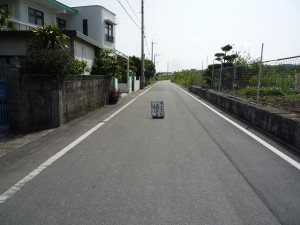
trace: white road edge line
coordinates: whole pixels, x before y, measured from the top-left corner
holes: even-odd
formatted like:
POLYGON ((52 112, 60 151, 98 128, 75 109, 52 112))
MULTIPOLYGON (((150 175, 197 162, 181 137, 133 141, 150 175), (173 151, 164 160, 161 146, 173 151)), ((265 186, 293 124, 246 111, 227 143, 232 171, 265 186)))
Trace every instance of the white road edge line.
POLYGON ((141 96, 143 95, 151 89, 155 84, 143 92, 135 98, 122 107, 106 119, 101 122, 85 133, 67 146, 58 152, 43 163, 35 169, 22 179, 15 184, 9 189, 2 194, 0 196, 0 204, 2 204, 6 201, 21 189, 21 188, 32 180, 44 170, 60 158, 86 138, 90 135, 97 130, 107 122, 131 104, 137 99, 141 96))
POLYGON ((231 120, 214 109, 191 94, 183 89, 179 87, 182 91, 189 95, 193 98, 200 103, 205 106, 216 114, 230 123, 248 135, 261 144, 273 152, 286 161, 295 167, 299 170, 300 170, 300 165, 299 163, 283 153, 268 143, 255 135, 238 124, 231 120))

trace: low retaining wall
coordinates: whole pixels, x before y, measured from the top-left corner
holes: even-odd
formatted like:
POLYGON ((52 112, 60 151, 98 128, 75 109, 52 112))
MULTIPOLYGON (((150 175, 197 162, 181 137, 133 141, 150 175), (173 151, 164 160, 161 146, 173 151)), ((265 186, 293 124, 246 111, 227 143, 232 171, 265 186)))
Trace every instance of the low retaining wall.
POLYGON ((51 80, 44 77, 25 76, 20 74, 18 70, 15 69, 8 72, 8 103, 10 123, 10 127, 13 129, 27 130, 34 129, 46 129, 58 127, 63 124, 75 119, 89 112, 99 108, 105 105, 107 101, 111 84, 111 78, 104 76, 85 76, 72 80, 51 80))
POLYGON ((241 119, 246 121, 255 126, 261 129, 274 137, 283 141, 295 148, 294 150, 300 153, 300 120, 293 115, 273 108, 257 106, 257 105, 249 103, 227 95, 215 92, 211 90, 204 89, 196 86, 192 86, 188 89, 192 92, 214 104, 218 106, 241 119))
MULTIPOLYGON (((100 108, 106 104, 109 94, 110 90, 111 78, 103 76, 98 78, 97 79, 95 75, 91 78, 80 80, 74 80, 64 81, 60 83, 61 87, 59 91, 60 103, 60 108, 62 108, 62 123, 66 123, 88 113, 92 111, 100 108)), ((89 77, 88 75, 83 77, 89 77)))

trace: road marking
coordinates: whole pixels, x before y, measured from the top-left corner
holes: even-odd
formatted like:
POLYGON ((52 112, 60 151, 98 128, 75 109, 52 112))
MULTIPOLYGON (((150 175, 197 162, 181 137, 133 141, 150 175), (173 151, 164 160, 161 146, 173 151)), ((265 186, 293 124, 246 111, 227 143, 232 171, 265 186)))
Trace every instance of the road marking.
POLYGON ((6 201, 22 188, 22 187, 28 183, 32 180, 44 170, 49 167, 49 166, 60 158, 77 145, 102 126, 107 122, 110 120, 140 97, 150 90, 154 85, 149 88, 140 94, 135 98, 122 107, 107 118, 98 124, 78 138, 67 146, 58 152, 43 163, 18 182, 9 189, 2 194, 0 196, 0 204, 2 204, 6 201))
POLYGON ((214 109, 207 104, 203 102, 188 92, 181 88, 179 89, 189 95, 197 101, 212 111, 216 114, 230 123, 257 141, 270 150, 286 161, 295 167, 299 170, 300 170, 300 164, 294 160, 277 149, 268 143, 257 136, 238 124, 231 120, 214 109))

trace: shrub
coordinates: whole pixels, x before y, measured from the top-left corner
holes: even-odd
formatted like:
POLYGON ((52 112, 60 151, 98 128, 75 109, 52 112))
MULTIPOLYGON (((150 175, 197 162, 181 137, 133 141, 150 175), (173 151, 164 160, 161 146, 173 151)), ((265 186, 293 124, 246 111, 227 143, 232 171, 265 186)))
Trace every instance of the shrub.
POLYGON ((72 58, 74 57, 69 57, 69 59, 66 65, 65 72, 66 75, 81 75, 85 73, 83 72, 89 72, 89 67, 88 69, 87 63, 86 61, 82 61, 72 58))
POLYGON ((99 49, 97 53, 96 53, 94 65, 91 72, 94 75, 104 75, 113 76, 119 79, 120 78, 122 73, 122 69, 114 55, 114 54, 113 50, 109 49, 101 48, 103 49, 99 49))
POLYGON ((121 96, 120 90, 113 87, 114 88, 111 88, 109 95, 109 103, 112 104, 116 104, 120 98, 121 96))
POLYGON ((25 63, 26 63, 26 72, 32 74, 45 74, 57 76, 78 75, 82 74, 86 71, 88 71, 88 67, 86 62, 77 60, 72 57, 69 53, 62 49, 58 49, 54 50, 50 49, 40 49, 42 50, 33 51, 27 55, 25 63))
MULTIPOLYGON (((285 93, 281 90, 276 88, 267 87, 263 87, 259 89, 260 93, 260 96, 283 96, 284 94, 285 93)), ((241 89, 237 94, 241 96, 252 97, 257 95, 257 87, 246 87, 248 88, 241 89)))

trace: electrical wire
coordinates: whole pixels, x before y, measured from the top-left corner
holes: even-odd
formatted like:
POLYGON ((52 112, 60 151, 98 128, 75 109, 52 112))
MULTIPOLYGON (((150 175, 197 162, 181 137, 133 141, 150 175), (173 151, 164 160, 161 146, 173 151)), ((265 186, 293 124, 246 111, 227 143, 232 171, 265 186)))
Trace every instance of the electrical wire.
POLYGON ((136 20, 133 20, 133 19, 125 8, 122 3, 118 0, 119 3, 127 14, 130 18, 140 30, 141 30, 140 26, 134 21, 136 20))
MULTIPOLYGON (((118 0, 119 3, 130 18, 141 31, 141 28, 131 16, 126 9, 122 3, 118 0)), ((144 34, 145 43, 148 54, 150 57, 150 54, 147 41, 146 35, 144 34)), ((134 14, 137 18, 140 23, 139 17, 138 19, 137 15, 138 14, 136 14, 128 1, 129 0, 126 0, 127 3, 134 14)))
POLYGON ((129 0, 126 0, 126 1, 133 13, 136 17, 139 22, 141 23, 140 19, 137 17, 137 15, 128 1, 129 0))
POLYGON ((145 42, 146 48, 149 56, 150 58, 150 53, 148 47, 147 38, 146 40, 146 35, 144 35, 145 42))

